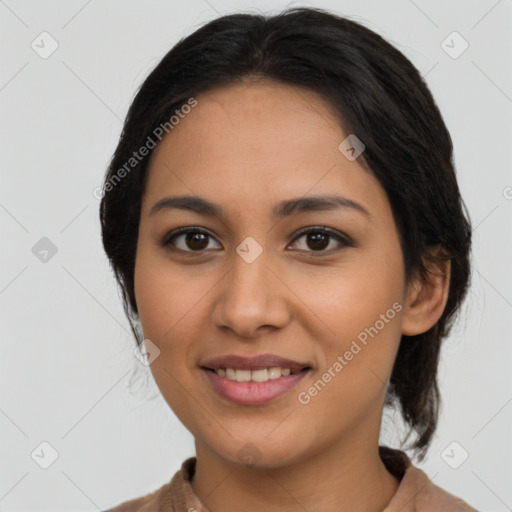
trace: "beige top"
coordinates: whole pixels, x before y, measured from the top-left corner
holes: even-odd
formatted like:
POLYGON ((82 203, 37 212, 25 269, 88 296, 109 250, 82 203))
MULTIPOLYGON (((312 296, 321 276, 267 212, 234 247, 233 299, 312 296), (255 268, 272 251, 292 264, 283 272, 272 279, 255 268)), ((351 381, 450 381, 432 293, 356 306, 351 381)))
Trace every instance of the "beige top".
MULTIPOLYGON (((381 458, 389 471, 400 480, 399 488, 383 512, 479 512, 464 501, 450 494, 432 483, 424 472, 412 464, 408 456, 402 451, 382 446, 379 449, 381 458)), ((186 460, 170 481, 159 489, 148 495, 125 502, 104 512, 210 512, 195 493, 190 483, 195 471, 196 457, 186 460)))

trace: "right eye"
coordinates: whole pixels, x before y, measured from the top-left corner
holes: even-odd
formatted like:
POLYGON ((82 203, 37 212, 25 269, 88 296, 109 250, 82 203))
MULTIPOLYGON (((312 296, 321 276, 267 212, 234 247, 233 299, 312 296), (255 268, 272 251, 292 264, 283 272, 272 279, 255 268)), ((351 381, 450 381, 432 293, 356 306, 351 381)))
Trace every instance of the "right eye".
POLYGON ((211 234, 202 229, 194 227, 182 227, 167 234, 162 241, 162 245, 166 247, 170 247, 171 250, 192 253, 200 253, 206 251, 210 239, 214 240, 211 234))

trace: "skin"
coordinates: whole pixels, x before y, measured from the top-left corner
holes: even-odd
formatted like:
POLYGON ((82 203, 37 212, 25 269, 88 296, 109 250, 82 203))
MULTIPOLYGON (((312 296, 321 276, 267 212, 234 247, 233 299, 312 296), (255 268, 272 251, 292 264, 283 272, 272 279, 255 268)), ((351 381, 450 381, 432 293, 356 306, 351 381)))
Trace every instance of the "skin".
POLYGON ((346 136, 327 102, 312 91, 264 81, 249 81, 197 95, 198 105, 167 135, 152 154, 141 213, 135 272, 135 294, 143 333, 162 351, 150 367, 164 399, 195 438, 197 463, 192 486, 211 512, 306 510, 310 512, 383 511, 400 484, 387 470, 378 455, 379 433, 386 388, 402 335, 423 333, 439 319, 446 303, 449 279, 448 263, 431 282, 405 281, 403 257, 389 201, 379 182, 360 165, 360 158, 350 162, 337 148, 346 136), (274 402, 261 405, 235 405, 215 394, 199 365, 208 358, 230 354, 249 356, 268 353, 307 363, 313 368, 294 389, 274 402), (370 215, 344 208, 290 215, 277 222, 270 215, 272 207, 283 199, 336 193, 363 205, 370 215), (299 393, 307 390, 346 352, 361 331, 373 325, 397 302, 402 308, 306 406, 297 401, 299 393), (226 219, 178 209, 166 209, 150 215, 150 208, 164 196, 197 195, 219 204, 226 212, 226 219), (320 249, 305 236, 296 234, 300 228, 325 226, 354 242, 348 247, 329 236, 327 248, 320 249), (186 243, 185 234, 174 239, 175 252, 161 240, 174 229, 185 226, 198 227, 212 235, 203 244, 186 243), (248 235, 254 238, 264 251, 254 262, 248 264, 235 250, 248 235), (252 442, 255 464, 247 467, 237 453, 252 442))

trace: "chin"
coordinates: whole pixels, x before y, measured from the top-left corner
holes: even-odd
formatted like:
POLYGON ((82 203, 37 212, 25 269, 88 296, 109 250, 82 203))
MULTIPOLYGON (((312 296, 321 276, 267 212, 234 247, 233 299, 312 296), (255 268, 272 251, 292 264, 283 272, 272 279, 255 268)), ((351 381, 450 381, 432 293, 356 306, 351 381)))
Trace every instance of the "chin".
POLYGON ((234 432, 232 437, 225 433, 222 439, 208 439, 207 444, 211 450, 228 463, 258 469, 270 469, 282 467, 292 464, 302 458, 308 450, 303 446, 298 445, 297 440, 301 439, 301 445, 305 442, 298 434, 292 435, 284 430, 280 435, 275 434, 272 438, 264 436, 272 429, 263 429, 251 436, 246 431, 237 436, 234 432))

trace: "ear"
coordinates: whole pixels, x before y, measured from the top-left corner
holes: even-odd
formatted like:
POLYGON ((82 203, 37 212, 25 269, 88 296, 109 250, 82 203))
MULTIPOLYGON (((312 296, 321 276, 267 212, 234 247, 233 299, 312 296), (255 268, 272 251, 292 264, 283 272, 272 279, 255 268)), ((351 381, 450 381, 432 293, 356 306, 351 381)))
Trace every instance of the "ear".
POLYGON ((428 272, 426 279, 419 275, 410 281, 405 302, 406 307, 402 319, 402 334, 409 336, 421 334, 425 332, 435 325, 443 313, 448 297, 451 269, 451 264, 450 260, 443 256, 442 249, 440 246, 436 246, 430 253, 435 257, 432 261, 428 260, 427 267, 428 272))

